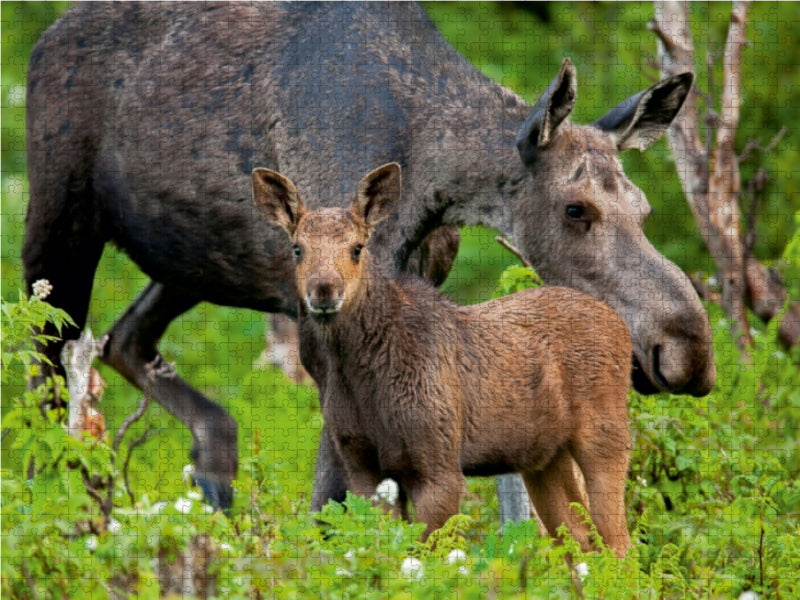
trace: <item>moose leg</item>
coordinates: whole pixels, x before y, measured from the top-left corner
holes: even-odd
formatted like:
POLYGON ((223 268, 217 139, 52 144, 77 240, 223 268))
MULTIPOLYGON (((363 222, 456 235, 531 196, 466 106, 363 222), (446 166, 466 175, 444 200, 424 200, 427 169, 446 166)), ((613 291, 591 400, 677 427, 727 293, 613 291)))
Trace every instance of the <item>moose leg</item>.
MULTIPOLYGON (((29 383, 34 389, 47 378, 64 372, 60 365, 60 353, 66 341, 79 338, 86 321, 95 272, 104 247, 104 240, 94 235, 88 225, 82 233, 70 233, 77 225, 69 226, 57 219, 54 223, 46 220, 51 214, 43 211, 29 211, 26 236, 23 250, 24 274, 28 292, 32 293, 33 283, 41 279, 48 279, 53 289, 46 298, 47 302, 66 311, 75 322, 75 326, 65 326, 61 332, 61 339, 37 346, 54 366, 41 364, 40 375, 29 383), (54 235, 54 230, 62 233, 54 235)), ((49 322, 42 333, 55 336, 59 333, 49 322)))
POLYGON ((565 524, 585 552, 592 549, 589 538, 589 531, 582 518, 570 507, 570 503, 578 503, 586 506, 587 502, 575 473, 573 460, 568 450, 562 448, 545 468, 539 471, 523 473, 523 479, 536 512, 550 535, 556 538, 558 526, 565 524))
POLYGON ((113 367, 142 391, 156 400, 191 430, 194 440, 192 455, 196 465, 195 478, 207 500, 213 507, 230 508, 232 501, 231 483, 236 474, 238 458, 236 422, 224 409, 210 401, 179 377, 172 366, 165 361, 157 349, 159 339, 170 322, 197 303, 197 299, 158 283, 151 282, 112 328, 109 333, 102 360, 113 367))

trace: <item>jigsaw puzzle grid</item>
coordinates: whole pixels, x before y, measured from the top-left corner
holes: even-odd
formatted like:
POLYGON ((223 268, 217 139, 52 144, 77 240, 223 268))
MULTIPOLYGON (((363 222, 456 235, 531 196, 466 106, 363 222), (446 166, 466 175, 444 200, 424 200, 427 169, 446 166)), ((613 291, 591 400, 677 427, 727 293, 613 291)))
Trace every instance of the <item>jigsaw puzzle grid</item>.
MULTIPOLYGON (((18 523, 22 496, 12 491, 3 511, 3 596, 19 597, 19 582, 48 597, 111 595, 210 597, 247 589, 249 597, 315 597, 328 587, 335 598, 345 596, 349 580, 358 597, 377 597, 402 589, 413 598, 427 584, 441 596, 463 584, 475 597, 513 588, 524 595, 547 589, 591 590, 602 579, 591 559, 555 572, 553 582, 537 571, 535 555, 551 547, 535 524, 510 525, 503 539, 494 479, 470 477, 461 509, 467 520, 453 524, 462 534, 443 538, 444 553, 416 544, 423 527, 389 528, 368 502, 349 499, 347 513, 329 505, 318 522, 308 515, 323 419, 316 387, 301 364, 290 319, 202 302, 172 320, 158 343, 165 362, 152 367, 170 376, 172 368, 193 387, 225 409, 238 425, 238 467, 232 511, 223 525, 209 525, 208 488, 196 486, 192 433, 152 398, 136 423, 122 425, 142 405, 143 394, 99 359, 89 375, 94 396, 86 428, 99 444, 111 444, 125 426, 113 483, 98 487, 101 497, 114 487, 114 510, 105 516, 78 476, 65 475, 75 507, 55 509, 47 486, 32 487, 32 511, 60 516, 62 545, 53 545, 53 530, 39 536, 18 523), (73 574, 103 560, 111 571, 93 576, 73 574), (47 570, 66 563, 60 578, 47 570), (140 531, 123 530, 135 521, 140 531)), ((647 396, 630 393, 629 422, 634 439, 626 496, 629 530, 641 573, 662 583, 667 597, 679 597, 663 578, 678 568, 704 591, 749 600, 800 590, 800 578, 789 568, 800 560, 800 546, 789 539, 800 534, 792 522, 800 507, 795 497, 800 475, 796 431, 800 381, 785 350, 775 342, 756 353, 755 375, 749 375, 731 341, 721 339, 723 314, 715 304, 708 304, 717 355, 717 386, 709 399, 683 395, 647 396), (693 536, 706 554, 719 553, 720 569, 686 575, 688 568, 661 546, 678 543, 686 555, 693 536), (722 426, 713 411, 742 411, 745 424, 722 426), (717 506, 704 515, 694 502, 694 494, 717 506)), ((578 10, 567 4, 471 8, 454 3, 435 14, 434 22, 454 46, 487 74, 534 102, 560 68, 563 57, 572 55, 579 71, 578 100, 572 119, 590 124, 614 104, 656 82, 658 71, 645 63, 656 55, 640 3, 578 10), (545 60, 519 58, 536 45, 545 60), (536 31, 541 39, 521 39, 519 31, 536 31), (553 24, 573 23, 571 31, 553 31, 553 24)), ((776 263, 795 230, 797 173, 785 166, 798 141, 790 104, 797 94, 790 65, 798 40, 791 28, 800 12, 767 3, 751 9, 748 34, 754 44, 744 51, 748 74, 763 69, 756 88, 745 78, 743 104, 760 101, 769 117, 740 123, 741 145, 758 135, 761 148, 776 142, 761 159, 742 161, 743 181, 749 181, 762 166, 769 175, 757 209, 756 253, 776 263), (776 123, 788 129, 777 136, 776 123)), ((4 306, 24 287, 21 255, 30 190, 25 160, 25 71, 32 42, 59 11, 53 4, 27 9, 20 3, 2 3, 3 49, 2 281, 4 306)), ((715 270, 681 192, 669 146, 661 141, 645 153, 627 152, 622 158, 626 174, 656 208, 644 229, 654 246, 688 272, 715 270)), ((462 228, 459 255, 441 290, 460 305, 489 301, 496 295, 501 274, 520 259, 497 242, 494 229, 462 228)), ((87 325, 98 338, 108 331, 151 281, 122 250, 108 244, 95 274, 87 325)), ((3 431, 3 473, 35 469, 20 462, 23 451, 3 431)), ((21 370, 3 388, 3 419, 25 387, 21 370)), ((708 14, 719 40, 712 50, 718 59, 724 39, 724 11, 715 6, 708 14)), ((376 494, 384 499, 398 491, 384 482, 376 494)), ((305 187, 324 194, 328 183, 305 187)), ((380 165, 363 164, 363 174, 380 165)))

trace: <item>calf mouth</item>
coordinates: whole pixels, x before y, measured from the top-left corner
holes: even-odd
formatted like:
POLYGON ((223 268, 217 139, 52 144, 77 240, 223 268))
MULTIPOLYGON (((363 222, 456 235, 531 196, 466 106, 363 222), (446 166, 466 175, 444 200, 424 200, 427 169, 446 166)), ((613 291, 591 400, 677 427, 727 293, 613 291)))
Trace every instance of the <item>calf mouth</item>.
POLYGON ((306 304, 310 315, 314 321, 325 324, 333 321, 340 311, 343 303, 341 300, 331 304, 314 305, 311 301, 307 300, 306 304))

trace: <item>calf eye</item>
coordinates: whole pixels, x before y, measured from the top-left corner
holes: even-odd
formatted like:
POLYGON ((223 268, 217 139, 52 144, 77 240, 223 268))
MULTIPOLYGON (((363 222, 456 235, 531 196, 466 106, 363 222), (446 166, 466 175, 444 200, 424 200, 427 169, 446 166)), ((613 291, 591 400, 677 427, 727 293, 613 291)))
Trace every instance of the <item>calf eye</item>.
POLYGON ((300 258, 302 255, 302 251, 299 245, 295 245, 293 248, 294 254, 297 258, 300 258))
POLYGON ((359 260, 363 246, 362 244, 358 244, 353 248, 352 252, 353 260, 357 262, 359 260))

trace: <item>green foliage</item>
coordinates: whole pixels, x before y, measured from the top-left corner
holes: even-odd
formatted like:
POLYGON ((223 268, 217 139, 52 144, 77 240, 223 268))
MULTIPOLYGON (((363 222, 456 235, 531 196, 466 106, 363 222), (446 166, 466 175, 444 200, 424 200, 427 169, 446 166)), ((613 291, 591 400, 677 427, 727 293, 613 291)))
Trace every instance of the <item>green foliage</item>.
POLYGON ((494 296, 501 297, 521 290, 538 287, 542 284, 541 279, 533 268, 515 265, 511 265, 501 275, 494 296))
MULTIPOLYGON (((315 447, 321 424, 314 389, 290 383, 276 370, 248 366, 230 391, 229 408, 241 422, 241 463, 234 507, 229 516, 207 510, 198 492, 176 478, 164 480, 163 467, 151 472, 152 453, 138 452, 131 457, 135 503, 123 491, 119 466, 130 450, 122 448, 118 457, 105 442, 75 440, 67 435, 57 410, 39 411, 45 388, 13 398, 3 420, 3 432, 14 431, 10 452, 22 457, 19 470, 4 467, 2 475, 2 596, 53 598, 133 596, 155 599, 175 589, 169 579, 184 569, 186 552, 195 552, 197 574, 217 597, 248 598, 267 593, 272 597, 383 598, 585 597, 630 598, 734 597, 750 589, 767 598, 800 595, 800 460, 797 437, 800 396, 800 375, 789 357, 779 349, 774 325, 757 332, 750 362, 744 362, 730 339, 728 322, 710 305, 720 383, 707 398, 629 395, 634 448, 627 493, 632 549, 622 561, 608 550, 584 555, 567 534, 563 546, 540 534, 535 521, 506 525, 500 532, 492 479, 472 479, 461 512, 425 543, 418 541, 423 526, 393 519, 368 500, 349 495, 344 505, 330 504, 315 516, 308 513, 315 447), (106 514, 87 486, 87 480, 104 482, 114 504, 106 514), (26 476, 32 458, 35 473, 26 476)), ((15 334, 4 336, 4 377, 29 349, 43 318, 66 319, 40 299, 21 296, 19 303, 3 302, 3 315, 14 315, 15 334)), ((513 266, 502 278, 501 288, 512 290, 535 283, 529 270, 513 266)), ((180 449, 181 430, 158 433, 159 443, 180 449)), ((125 398, 112 386, 105 394, 125 398)))
POLYGON ((783 278, 789 292, 790 297, 796 301, 800 301, 800 210, 795 213, 794 219, 795 223, 795 231, 793 236, 782 253, 783 263, 783 278))
POLYGON ((55 308, 35 295, 28 297, 18 290, 19 300, 16 304, 2 301, 2 377, 1 381, 4 385, 8 383, 15 366, 22 367, 28 376, 38 375, 38 368, 33 361, 43 361, 50 363, 37 349, 41 344, 57 339, 58 337, 42 333, 47 322, 51 322, 59 333, 65 324, 74 325, 73 321, 63 310, 55 308))

